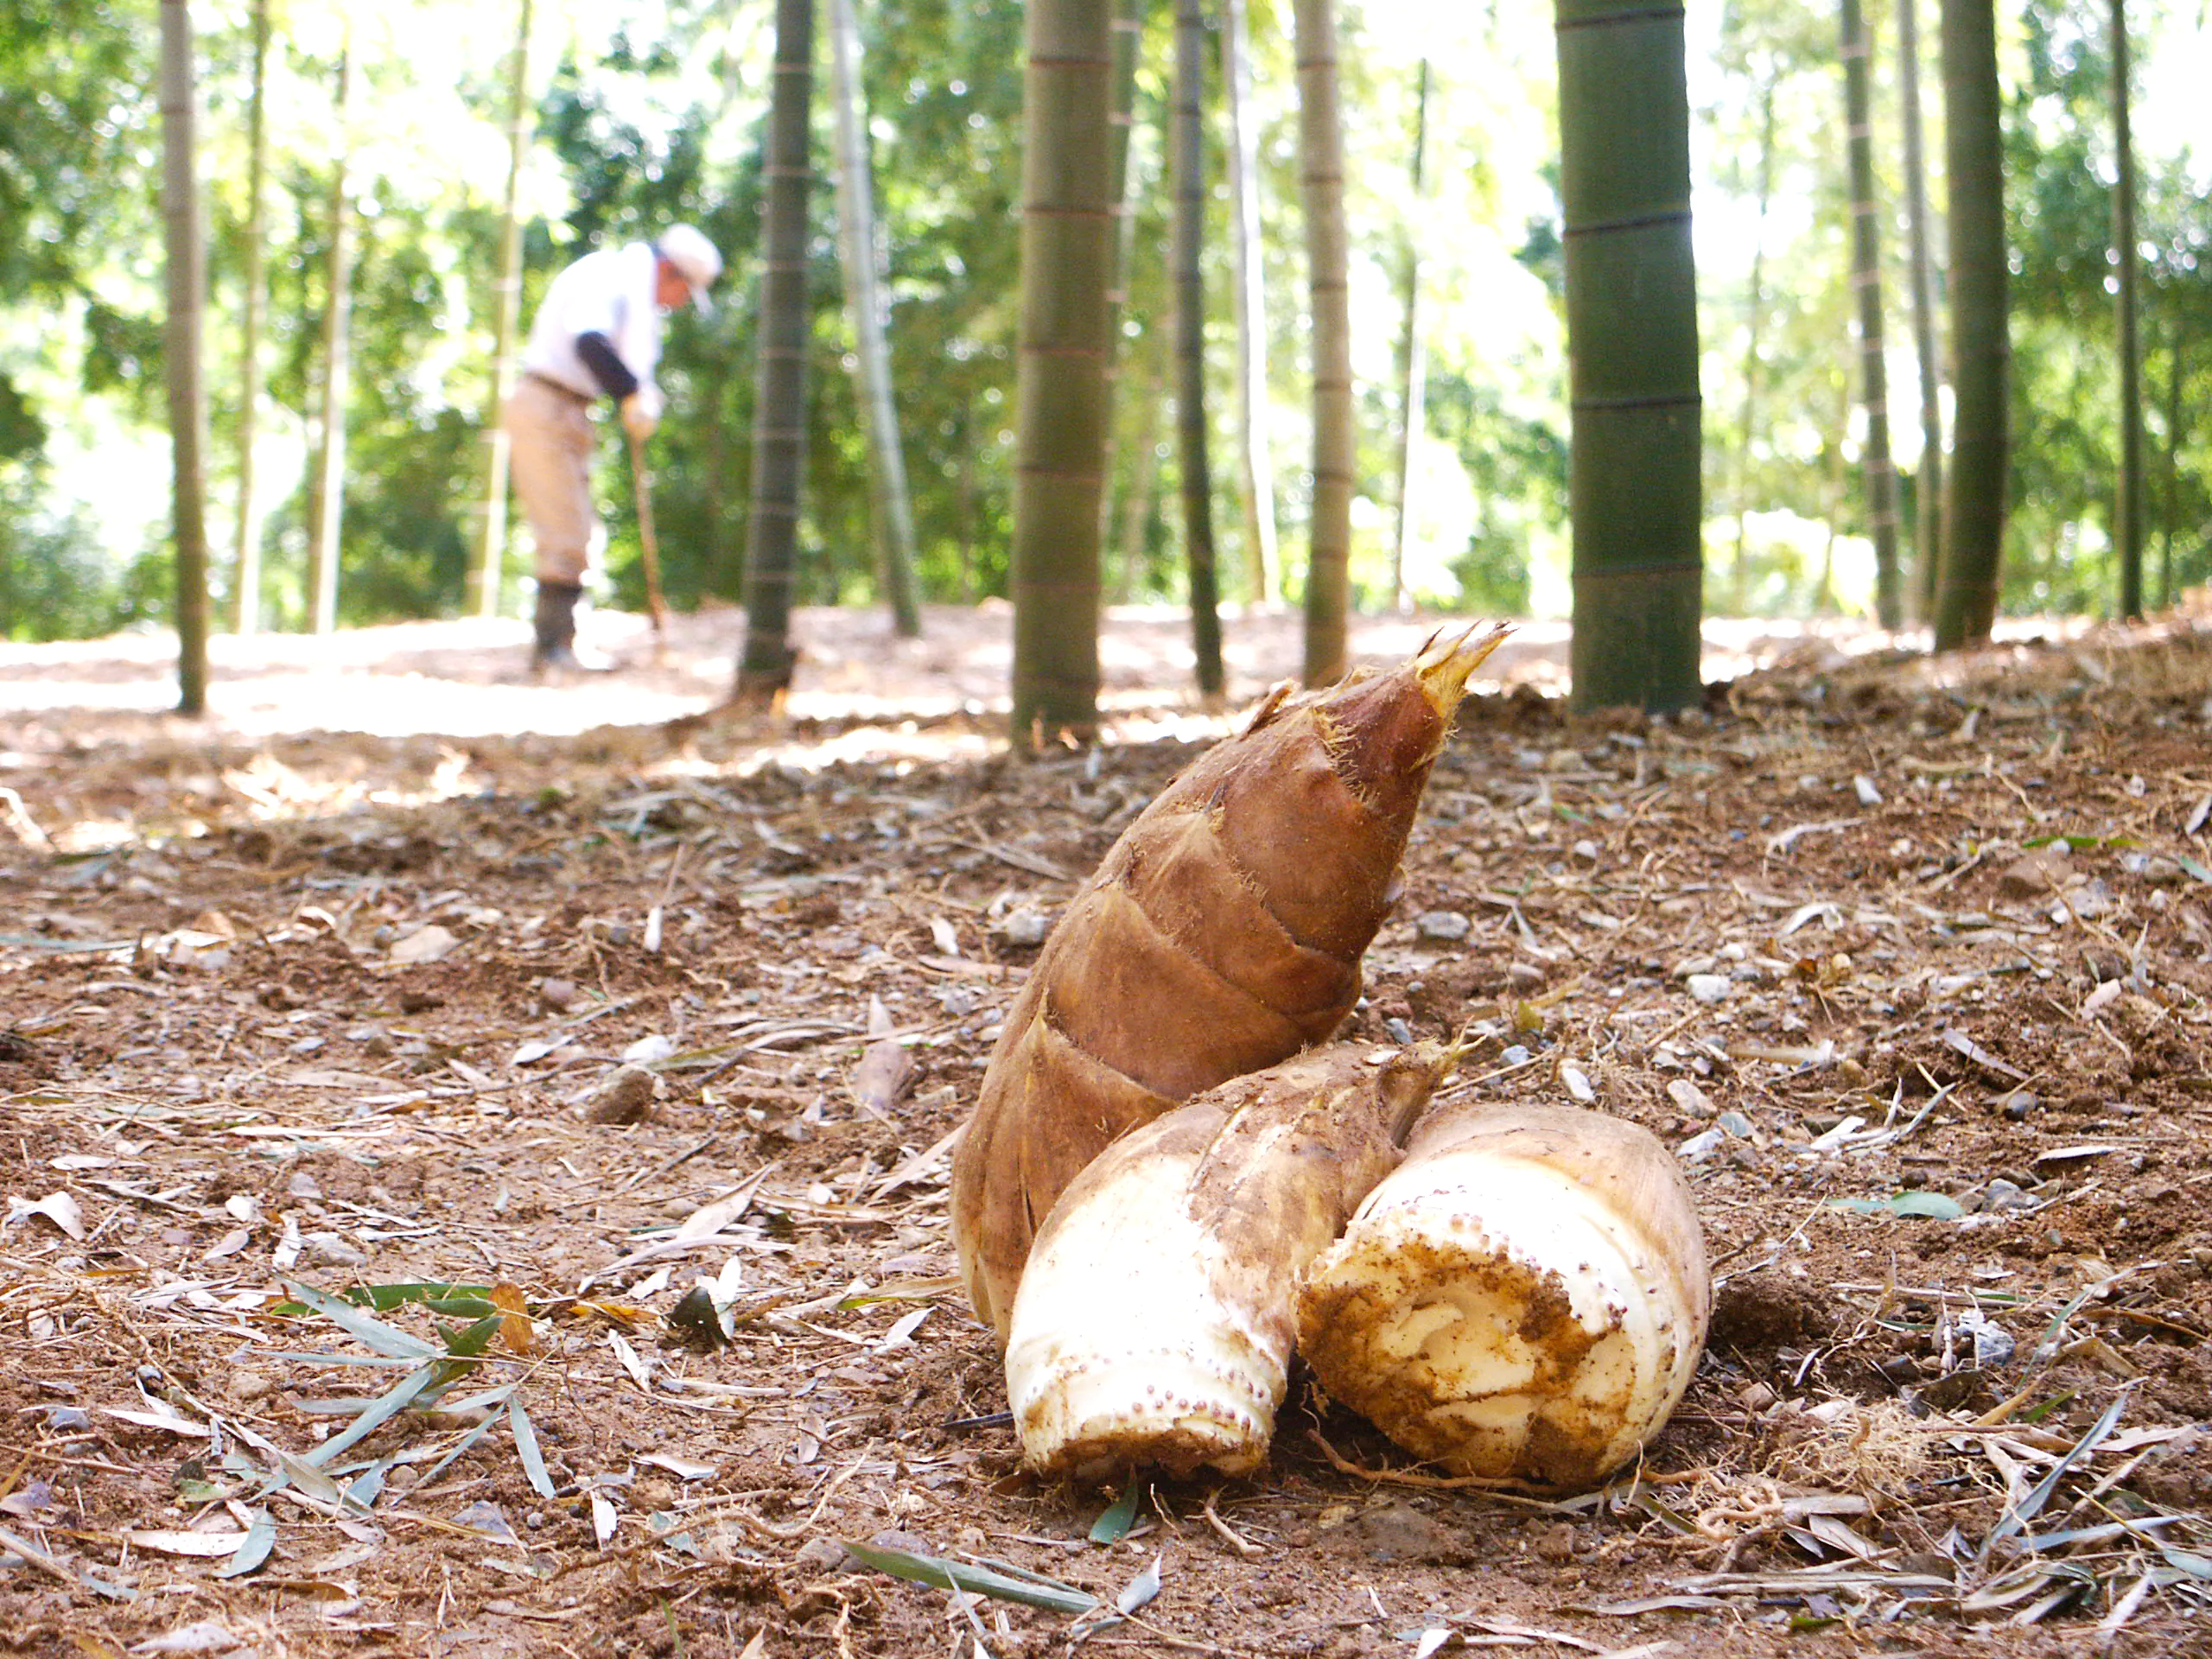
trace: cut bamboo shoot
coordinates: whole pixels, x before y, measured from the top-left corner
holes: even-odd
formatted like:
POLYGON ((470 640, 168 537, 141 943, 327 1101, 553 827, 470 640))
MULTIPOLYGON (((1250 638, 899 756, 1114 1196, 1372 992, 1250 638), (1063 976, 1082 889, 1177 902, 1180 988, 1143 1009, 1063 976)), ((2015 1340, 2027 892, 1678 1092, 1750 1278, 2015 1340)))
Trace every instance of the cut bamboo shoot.
POLYGON ((1399 1143, 1452 1057, 1432 1050, 1401 1054, 1338 1045, 1222 1085, 1115 1142, 1066 1189, 1040 1228, 1014 1306, 1006 1363, 1009 1399, 1027 1462, 1041 1471, 1093 1478, 1138 1463, 1185 1475, 1205 1465, 1230 1475, 1250 1471, 1265 1459, 1288 1375, 1299 1271, 1338 1235, 1355 1205, 1397 1160, 1399 1143))
POLYGON ((1300 1294, 1299 1346, 1326 1394, 1370 1420, 1402 1447, 1453 1472, 1557 1490, 1591 1486, 1631 1458, 1662 1427, 1693 1376, 1710 1317, 1710 1286, 1703 1239, 1687 1185, 1670 1153, 1641 1127, 1589 1111, 1463 1107, 1445 1109, 1419 1124, 1402 1163, 1368 1194, 1342 1238, 1311 1265, 1300 1294))

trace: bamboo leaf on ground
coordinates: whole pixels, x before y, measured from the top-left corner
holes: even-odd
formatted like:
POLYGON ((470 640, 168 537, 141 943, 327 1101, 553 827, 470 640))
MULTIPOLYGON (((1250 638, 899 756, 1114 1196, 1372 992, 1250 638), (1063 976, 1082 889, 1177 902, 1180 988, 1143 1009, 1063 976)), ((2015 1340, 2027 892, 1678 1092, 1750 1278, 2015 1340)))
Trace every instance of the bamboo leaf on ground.
POLYGON ((1053 1611, 1073 1614, 1087 1612, 1101 1605, 1097 1597, 1082 1590, 1051 1580, 1034 1581, 947 1559, 847 1540, 841 1541, 843 1549, 868 1566, 894 1577, 942 1588, 974 1593, 1053 1611))

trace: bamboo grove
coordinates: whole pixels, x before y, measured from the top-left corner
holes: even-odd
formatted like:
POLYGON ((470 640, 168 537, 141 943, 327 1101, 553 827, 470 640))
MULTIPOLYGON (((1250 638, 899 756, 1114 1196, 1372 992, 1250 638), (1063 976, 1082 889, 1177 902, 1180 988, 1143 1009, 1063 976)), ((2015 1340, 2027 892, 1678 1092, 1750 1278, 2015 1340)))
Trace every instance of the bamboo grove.
MULTIPOLYGON (((519 324, 550 275, 582 251, 687 219, 729 255, 728 304, 671 323, 655 497, 668 592, 680 607, 728 602, 756 682, 788 674, 773 620, 796 604, 880 604, 909 632, 931 604, 1014 599, 1018 715, 1079 725, 1096 664, 1065 632, 1110 602, 1304 606, 1311 679, 1340 665, 1342 609, 1398 605, 1576 616, 1578 672, 1600 700, 1684 701, 1699 613, 1856 611, 1959 645, 2006 612, 2137 613, 2212 577, 2212 299, 2201 203, 2212 168, 2191 103, 2212 54, 2200 7, 2164 0, 2019 7, 1907 0, 1732 0, 1719 8, 1420 9, 1396 0, 1030 0, 461 5, 458 0, 0 0, 0 633, 32 639, 175 622, 185 635, 519 610, 525 557, 503 493, 495 419, 519 324), (1086 300, 1046 306, 1025 268, 1065 258, 1086 300)), ((607 480, 614 602, 643 598, 626 480, 607 480)))

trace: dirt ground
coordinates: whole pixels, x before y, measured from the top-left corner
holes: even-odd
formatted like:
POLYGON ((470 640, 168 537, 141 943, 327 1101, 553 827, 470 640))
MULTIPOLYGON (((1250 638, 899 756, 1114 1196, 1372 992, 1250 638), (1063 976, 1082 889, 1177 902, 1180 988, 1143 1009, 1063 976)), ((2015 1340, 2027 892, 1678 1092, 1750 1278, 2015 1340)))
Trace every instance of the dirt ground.
MULTIPOLYGON (((947 1156, 1034 939, 1147 798, 1230 720, 1194 704, 1173 616, 1117 613, 1105 637, 1109 741, 1030 762, 1003 751, 1004 613, 941 612, 907 645, 872 618, 805 613, 803 679, 783 718, 715 715, 735 631, 727 615, 678 619, 658 661, 638 618, 590 619, 625 671, 555 687, 522 681, 519 624, 444 624, 218 645, 211 720, 171 721, 166 639, 0 649, 0 1652, 416 1656, 1411 1655, 1478 1648, 1617 1655, 2212 1653, 2212 616, 2035 638, 1940 664, 1865 638, 1713 624, 1707 708, 1667 721, 1564 715, 1559 630, 1526 627, 1467 706, 1437 770, 1349 1035, 1381 1046, 1474 1028, 1482 1039, 1446 1096, 1594 1103, 1651 1127, 1681 1153, 1719 1280, 1711 1344, 1686 1402, 1639 1469, 1565 1503, 1455 1487, 1296 1382, 1261 1475, 1077 1491, 1022 1472, 995 1346, 949 1277, 947 1156), (847 1552, 867 1545, 1053 1581, 1105 1604, 1084 1616, 888 1576, 847 1552), (734 1331, 690 1317, 707 1281, 734 1331)), ((1294 664, 1294 618, 1230 620, 1236 703, 1294 664)), ((1401 657, 1427 623, 1363 623, 1362 657, 1401 657)))

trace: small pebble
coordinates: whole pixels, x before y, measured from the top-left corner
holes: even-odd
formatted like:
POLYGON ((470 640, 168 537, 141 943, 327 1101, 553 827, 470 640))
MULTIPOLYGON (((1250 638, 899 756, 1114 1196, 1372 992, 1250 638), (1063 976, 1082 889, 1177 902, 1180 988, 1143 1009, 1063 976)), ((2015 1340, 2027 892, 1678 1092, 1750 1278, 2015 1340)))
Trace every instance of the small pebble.
POLYGON ((1694 999, 1702 1003, 1715 1004, 1724 1000, 1729 993, 1732 982, 1728 976, 1716 974, 1692 974, 1687 977, 1686 987, 1694 999))
POLYGON ((2007 1365, 2013 1358, 2017 1344, 2011 1334, 1993 1322, 1983 1320, 1972 1327, 1975 1362, 1985 1370, 2007 1365))
POLYGON ((831 1571, 841 1567, 848 1559, 846 1549, 837 1541, 825 1537, 817 1537, 811 1540, 797 1552, 794 1559, 797 1565, 822 1571, 831 1571))
POLYGON ((1415 919, 1415 929, 1418 936, 1423 939, 1443 942, 1452 942, 1465 938, 1471 931, 1471 925, 1467 916, 1457 912, 1439 910, 1421 912, 1415 919))
POLYGON ((1686 1160, 1695 1161, 1707 1158, 1721 1145, 1725 1138, 1722 1131, 1716 1128, 1707 1129, 1681 1143, 1678 1149, 1679 1155, 1686 1160))
POLYGON ((541 982, 538 987, 538 999, 544 1007, 554 1012, 565 1012, 575 1005, 579 996, 578 987, 573 982, 564 978, 549 977, 541 982))
POLYGON ((302 1262, 313 1265, 338 1266, 364 1266, 368 1259, 365 1253, 337 1232, 318 1231, 305 1234, 302 1238, 302 1262))
POLYGON ((1563 1562, 1573 1558, 1575 1549, 1574 1529, 1569 1524, 1562 1522, 1541 1530, 1535 1538, 1532 1551, 1541 1559, 1553 1562, 1563 1562))

